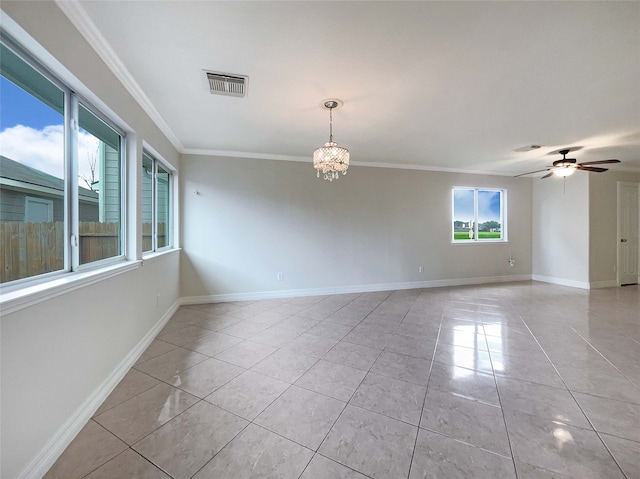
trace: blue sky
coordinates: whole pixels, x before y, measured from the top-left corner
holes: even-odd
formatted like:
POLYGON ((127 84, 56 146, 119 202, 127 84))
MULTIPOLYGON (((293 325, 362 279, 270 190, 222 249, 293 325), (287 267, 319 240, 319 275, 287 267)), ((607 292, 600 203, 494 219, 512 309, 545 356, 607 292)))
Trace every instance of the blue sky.
MULTIPOLYGON (((491 220, 500 222, 500 192, 492 191, 482 190, 478 192, 478 222, 483 223, 491 220)), ((461 221, 466 222, 474 219, 474 190, 466 190, 456 189, 454 192, 454 221, 461 221)))
POLYGON ((55 125, 59 125, 63 123, 63 116, 51 108, 35 98, 3 77, 0 77, 0 131, 18 125, 28 126, 32 128, 40 130, 48 126, 55 125))
MULTIPOLYGON (((64 140, 63 115, 4 78, 0 75, 0 154, 19 162, 59 178, 64 177, 64 140)), ((78 165, 80 178, 90 177, 89 158, 97 152, 99 142, 97 138, 80 128, 78 134, 78 165)))

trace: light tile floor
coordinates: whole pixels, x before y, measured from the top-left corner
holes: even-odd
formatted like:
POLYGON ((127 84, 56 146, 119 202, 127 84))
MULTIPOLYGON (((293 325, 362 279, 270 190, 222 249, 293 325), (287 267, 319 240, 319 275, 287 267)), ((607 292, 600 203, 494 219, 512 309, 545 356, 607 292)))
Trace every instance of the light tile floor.
POLYGON ((46 479, 107 478, 241 479, 246 478, 411 478, 640 478, 640 296, 638 286, 587 291, 533 282, 508 284, 370 293, 182 306, 49 472, 46 479))

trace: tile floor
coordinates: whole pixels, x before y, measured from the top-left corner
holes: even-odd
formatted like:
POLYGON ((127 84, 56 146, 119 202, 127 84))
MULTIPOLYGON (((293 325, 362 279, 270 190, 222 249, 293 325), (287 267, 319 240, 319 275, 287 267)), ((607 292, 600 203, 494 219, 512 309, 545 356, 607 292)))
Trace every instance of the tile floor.
POLYGON ((45 478, 138 478, 211 479, 268 478, 334 479, 381 478, 640 478, 640 296, 638 286, 587 291, 533 282, 511 284, 385 292, 182 306, 49 472, 45 478))

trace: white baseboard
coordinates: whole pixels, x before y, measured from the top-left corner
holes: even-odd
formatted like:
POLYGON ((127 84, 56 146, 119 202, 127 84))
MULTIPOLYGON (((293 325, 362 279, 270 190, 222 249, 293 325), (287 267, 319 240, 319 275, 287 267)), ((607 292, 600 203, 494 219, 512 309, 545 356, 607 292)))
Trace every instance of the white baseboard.
POLYGON ((151 329, 127 355, 101 384, 56 432, 22 472, 18 475, 16 479, 38 479, 42 478, 89 420, 142 354, 160 331, 180 306, 179 298, 151 329))
POLYGON ((555 284, 577 288, 584 289, 590 289, 590 283, 566 279, 564 278, 551 277, 533 274, 531 278, 532 280, 537 281, 555 284))
POLYGON ((538 281, 583 289, 597 289, 614 287, 618 286, 617 280, 608 280, 592 282, 582 282, 560 278, 537 275, 532 275, 533 281, 538 281))
POLYGON ((335 287, 281 290, 235 293, 217 294, 198 296, 189 296, 181 298, 181 304, 197 304, 219 302, 239 301, 294 297, 354 293, 400 290, 470 285, 479 284, 527 281, 532 279, 531 275, 515 275, 473 278, 466 278, 411 282, 391 283, 358 285, 335 287))
POLYGON ((608 280, 604 281, 590 282, 590 289, 599 289, 604 288, 617 287, 618 285, 617 280, 608 280))

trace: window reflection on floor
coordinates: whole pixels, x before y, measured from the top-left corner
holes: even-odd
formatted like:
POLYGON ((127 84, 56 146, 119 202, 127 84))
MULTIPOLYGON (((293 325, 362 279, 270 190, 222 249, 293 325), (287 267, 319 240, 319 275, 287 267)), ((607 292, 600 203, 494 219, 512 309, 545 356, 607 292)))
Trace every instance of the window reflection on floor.
MULTIPOLYGON (((455 326, 453 342, 455 347, 453 354, 453 364, 460 367, 455 370, 454 375, 455 378, 462 378, 474 375, 476 371, 483 371, 491 368, 485 345, 485 337, 491 351, 502 353, 502 326, 498 324, 485 325, 484 329, 477 324, 455 326), (493 336, 485 336, 485 331, 490 332, 493 336)), ((494 370, 499 371, 503 370, 502 360, 499 359, 493 363, 494 370)), ((495 357, 502 358, 501 354, 495 357)))

